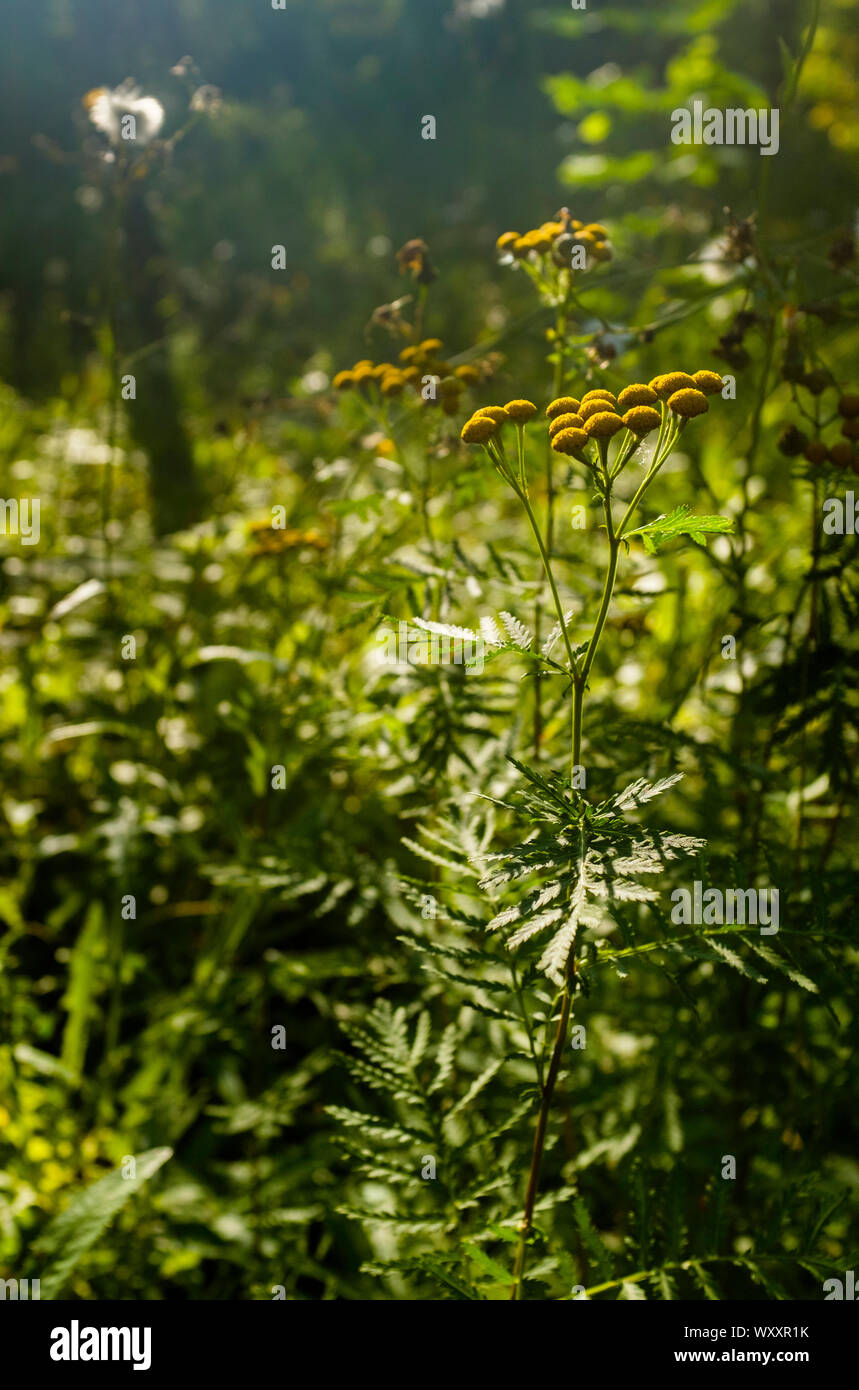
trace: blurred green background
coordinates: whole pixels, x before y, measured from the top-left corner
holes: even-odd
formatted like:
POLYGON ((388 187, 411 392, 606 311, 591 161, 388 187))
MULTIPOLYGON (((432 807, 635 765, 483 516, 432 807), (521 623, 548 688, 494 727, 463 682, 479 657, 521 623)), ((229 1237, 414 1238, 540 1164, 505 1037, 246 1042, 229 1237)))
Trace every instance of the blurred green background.
MULTIPOLYGON (((714 367, 737 376, 736 408, 718 402, 687 463, 698 509, 735 517, 737 543, 669 554, 661 587, 633 562, 593 692, 589 757, 606 781, 685 766, 688 792, 674 798, 676 822, 712 844, 703 868, 719 883, 745 883, 764 870, 783 888, 795 973, 773 984, 705 961, 601 984, 589 1009, 598 1045, 565 1103, 590 1158, 580 1171, 594 1222, 620 1260, 631 1233, 626 1174, 685 1174, 677 1208, 691 1227, 717 1152, 746 1157, 726 1240, 742 1252, 771 1197, 787 1211, 783 1250, 799 1249, 799 1227, 838 1268, 848 1257, 856 1213, 855 936, 855 541, 821 551, 813 517, 838 480, 778 451, 779 433, 798 416, 796 372, 823 372, 829 394, 856 387, 857 32, 851 4, 724 0, 654 6, 439 0, 251 0, 6 0, 0 78, 0 471, 3 495, 42 498, 40 545, 0 536, 0 910, 2 949, 0 1276, 36 1278, 59 1248, 48 1227, 71 1195, 133 1154, 169 1144, 175 1156, 104 1237, 93 1235, 51 1287, 77 1298, 270 1298, 403 1297, 407 1288, 361 1269, 397 1244, 343 1215, 344 1197, 386 1207, 391 1193, 340 1160, 326 1106, 358 1101, 338 1056, 341 1028, 382 997, 464 1027, 466 1079, 500 1040, 424 974, 397 939, 416 924, 395 877, 416 867, 399 838, 445 801, 487 784, 528 741, 516 667, 494 677, 470 707, 452 707, 441 676, 401 687, 367 665, 380 621, 426 610, 440 566, 450 622, 505 603, 518 582, 495 565, 494 545, 524 573, 533 562, 507 502, 456 445, 459 422, 376 421, 329 390, 337 369, 399 350, 372 312, 417 289, 394 255, 412 237, 428 242, 435 270, 424 326, 455 360, 497 351, 503 360, 482 399, 549 398, 545 309, 522 273, 497 265, 496 236, 541 224, 562 205, 609 228, 615 256, 586 287, 568 365, 592 385, 616 386, 674 368, 714 367), (164 138, 185 130, 191 93, 211 83, 222 103, 142 164, 117 233, 109 167, 81 99, 130 77, 165 106, 164 138), (696 98, 717 107, 781 105, 780 153, 670 144, 670 112, 696 98), (284 505, 296 539, 275 555, 259 554, 248 527, 284 505), (742 675, 724 675, 722 634, 739 638, 742 675), (135 407, 116 407, 117 372, 136 373, 135 407), (424 548, 417 492, 435 518, 437 553, 424 548), (287 793, 270 790, 271 766, 284 766, 287 793), (271 1027, 284 1024, 287 1050, 272 1051, 271 1027), (437 139, 420 138, 424 115, 436 116, 437 139), (135 663, 120 658, 128 634, 139 644, 135 663), (276 244, 286 246, 286 271, 270 267, 276 244)), ((558 546, 572 591, 592 595, 598 582, 564 527, 558 546)), ((531 1131, 525 1123, 501 1164, 518 1194, 531 1131)), ((563 710, 546 722, 547 757, 563 765, 563 710)), ((487 1116, 511 1106, 517 1077, 485 1096, 487 1116)), ((664 477, 664 510, 688 495, 678 468, 664 477)), ((798 1272, 790 1295, 819 1297, 819 1282, 798 1272)))

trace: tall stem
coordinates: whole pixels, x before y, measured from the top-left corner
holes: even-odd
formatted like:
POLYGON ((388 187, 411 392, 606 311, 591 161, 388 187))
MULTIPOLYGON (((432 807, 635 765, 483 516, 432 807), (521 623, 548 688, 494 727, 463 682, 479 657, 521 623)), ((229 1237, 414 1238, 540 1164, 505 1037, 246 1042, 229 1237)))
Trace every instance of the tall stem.
POLYGON ((519 1241, 514 1269, 514 1282, 511 1292, 511 1300, 519 1300, 521 1296, 528 1236, 532 1225, 549 1113, 567 1033, 575 984, 575 958, 571 951, 570 967, 564 989, 560 1016, 558 1022, 553 1049, 545 1083, 535 1135, 519 1241))

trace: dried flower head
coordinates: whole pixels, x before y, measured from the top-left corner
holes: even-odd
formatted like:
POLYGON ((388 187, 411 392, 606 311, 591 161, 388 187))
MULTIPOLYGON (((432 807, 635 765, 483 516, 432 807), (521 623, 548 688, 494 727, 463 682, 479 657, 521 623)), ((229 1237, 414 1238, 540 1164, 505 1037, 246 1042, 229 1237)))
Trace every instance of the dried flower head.
POLYGON ((404 244, 396 254, 399 269, 401 274, 410 273, 419 284, 429 284, 437 278, 436 274, 429 257, 428 245, 421 238, 415 238, 404 244))
POLYGON ((692 418, 707 412, 709 408, 708 400, 702 392, 694 388, 684 388, 674 392, 668 399, 668 408, 683 418, 692 418))
POLYGON ((91 122, 114 145, 127 142, 131 145, 145 145, 155 138, 160 130, 164 119, 164 108, 156 98, 143 96, 132 80, 128 80, 115 89, 101 88, 88 92, 83 101, 91 122))
POLYGON ((218 87, 210 84, 205 84, 196 89, 191 98, 190 107, 191 112, 214 115, 219 112, 223 104, 222 93, 218 87))
POLYGON ((806 459, 813 464, 820 465, 827 461, 828 455, 828 448, 821 440, 813 440, 805 448, 803 452, 806 459))
POLYGON ((855 440, 859 439, 859 419, 852 417, 843 420, 841 431, 842 435, 851 440, 855 440))
POLYGON ((847 418, 851 418, 859 416, 859 395, 848 393, 841 396, 838 403, 838 412, 840 416, 847 418))
POLYGON ((630 408, 622 417, 624 425, 635 434, 642 437, 659 427, 661 420, 660 412, 648 405, 641 405, 630 408))
POLYGON ((583 429, 575 428, 569 428, 559 431, 552 440, 551 446, 554 451, 567 455, 571 455, 581 451, 588 442, 589 436, 583 429))
POLYGON ((855 455, 855 451, 853 445, 846 441, 838 441, 830 447, 828 451, 829 461, 836 467, 842 469, 852 465, 855 455))
POLYGON ((580 402, 578 399, 570 397, 561 397, 552 401, 546 408, 545 415, 551 420, 565 413, 574 413, 579 410, 580 402))
POLYGON ((658 398, 651 386, 641 383, 632 383, 623 389, 618 395, 617 404, 619 411, 622 414, 634 407, 643 406, 652 406, 658 398))
POLYGON ((476 415, 466 422, 461 431, 461 439, 468 444, 482 444, 487 442, 496 431, 497 426, 494 420, 487 415, 476 415))
POLYGON ((584 429, 588 436, 592 438, 610 438, 624 427, 623 419, 612 411, 606 410, 591 416, 585 420, 584 429))
POLYGON ((504 409, 511 420, 519 422, 525 422, 534 416, 537 412, 537 407, 530 401, 523 399, 515 399, 505 404, 504 409))
POLYGON ((808 437, 794 425, 789 425, 783 431, 778 441, 777 446, 780 452, 787 457, 795 457, 803 453, 808 443, 808 437))

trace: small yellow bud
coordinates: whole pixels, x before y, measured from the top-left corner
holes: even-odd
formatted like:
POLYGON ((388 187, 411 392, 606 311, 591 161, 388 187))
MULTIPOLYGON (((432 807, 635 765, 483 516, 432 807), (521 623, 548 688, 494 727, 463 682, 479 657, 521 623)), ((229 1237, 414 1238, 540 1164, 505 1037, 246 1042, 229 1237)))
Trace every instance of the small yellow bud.
POLYGON ((699 390, 692 388, 688 389, 684 388, 674 392, 668 399, 668 408, 682 417, 691 418, 702 414, 708 411, 709 404, 705 395, 699 390))
POLYGON ((574 413, 579 410, 580 402, 578 399, 570 397, 562 397, 554 400, 547 407, 545 413, 550 420, 555 418, 565 413, 574 413))
POLYGON ((598 413, 614 412, 615 408, 615 401, 608 401, 600 397, 594 398, 583 400, 578 412, 584 422, 598 413))
POLYGON ((706 395, 712 395, 722 392, 723 382, 721 375, 715 372, 707 370, 698 370, 693 375, 693 380, 695 387, 706 395))
POLYGON ((534 416, 537 412, 537 408, 534 404, 527 400, 521 399, 516 399, 505 404, 504 409, 511 420, 519 422, 525 422, 534 416))
POLYGON ((480 380, 480 374, 477 368, 470 364, 464 364, 455 368, 455 376, 468 386, 477 385, 480 380))
POLYGON ((655 377, 649 384, 651 388, 661 400, 667 401, 669 396, 682 389, 696 389, 694 380, 689 374, 681 372, 673 372, 655 377))
POLYGON ((642 406, 652 406, 658 398, 651 386, 640 383, 632 383, 626 387, 619 393, 617 403, 620 413, 624 413, 633 407, 642 406))
POLYGON ((554 439, 558 432, 565 429, 581 429, 583 426, 583 422, 579 414, 571 412, 556 417, 550 422, 549 429, 549 435, 550 439, 554 439))
POLYGON ((465 424, 461 431, 461 439, 468 444, 482 444, 488 441, 496 431, 497 425, 489 416, 483 415, 474 417, 465 424))
POLYGON ((580 451, 588 442, 588 435, 584 430, 576 428, 560 430, 552 439, 551 446, 554 451, 567 455, 571 455, 580 451))
POLYGON ((623 423, 635 434, 642 437, 660 426, 661 418, 659 411, 648 405, 634 406, 623 415, 623 423))
POLYGON ((618 415, 611 411, 604 411, 591 416, 585 422, 584 428, 588 436, 592 438, 609 438, 624 428, 624 422, 618 415))

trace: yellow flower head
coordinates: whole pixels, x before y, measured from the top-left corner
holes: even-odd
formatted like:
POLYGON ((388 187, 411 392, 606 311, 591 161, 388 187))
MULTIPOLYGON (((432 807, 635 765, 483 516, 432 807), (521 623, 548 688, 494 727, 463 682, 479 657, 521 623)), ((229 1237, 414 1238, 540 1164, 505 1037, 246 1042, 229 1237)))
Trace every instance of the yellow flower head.
POLYGON ((355 384, 353 371, 343 370, 335 374, 332 384, 335 389, 340 390, 344 390, 350 388, 355 384))
POLYGON ((419 355, 419 348, 414 345, 409 345, 402 350, 399 355, 399 360, 404 363, 412 363, 419 355))
POLYGON ((613 255, 611 248, 605 241, 595 241, 590 248, 590 253, 594 260, 601 262, 606 262, 612 259, 613 255))
POLYGON ((556 417, 550 422, 549 429, 549 436, 552 440, 561 430, 568 429, 582 429, 583 422, 578 413, 570 412, 556 417))
POLYGON ((551 446, 553 450, 561 454, 570 455, 577 453, 588 443, 589 436, 584 430, 576 428, 570 428, 559 431, 552 440, 551 446))
POLYGON ((693 375, 693 380, 695 387, 706 395, 713 395, 721 392, 723 385, 721 374, 707 370, 698 370, 693 375))
POLYGON ((505 404, 504 409, 511 420, 519 422, 525 422, 534 416, 537 412, 537 408, 534 404, 527 400, 521 399, 516 399, 505 404))
POLYGON ((455 368, 455 376, 467 386, 472 386, 478 384, 480 380, 480 373, 477 368, 470 364, 464 364, 455 368))
POLYGON ((608 231, 602 224, 588 223, 583 229, 595 237, 600 240, 606 240, 608 237, 608 231))
POLYGON ((631 407, 623 416, 623 423, 635 434, 642 437, 658 427, 661 421, 660 413, 651 406, 645 405, 631 407))
POLYGON ((372 379, 380 380, 390 372, 396 370, 393 364, 385 362, 373 365, 371 372, 372 379))
POLYGON ((696 389, 694 379, 688 374, 680 371, 656 376, 649 384, 651 388, 661 400, 667 401, 670 396, 681 389, 696 389))
POLYGON ((475 413, 473 418, 482 417, 490 418, 496 426, 498 426, 510 420, 506 408, 495 406, 486 406, 478 409, 475 413))
POLYGON ((387 372, 381 379, 381 391, 383 396, 394 396, 400 393, 403 389, 405 385, 405 378, 403 373, 395 369, 387 372))
POLYGON ((652 406, 658 398, 651 386, 640 383, 632 383, 623 389, 618 396, 617 403, 620 413, 624 413, 633 407, 642 406, 652 406))
POLYGON ((551 420, 566 413, 574 413, 579 410, 580 402, 578 399, 570 397, 562 397, 554 400, 547 407, 545 413, 547 417, 551 420))
POLYGON ((581 404, 596 400, 602 400, 608 402, 611 406, 615 406, 617 402, 615 395, 604 388, 590 390, 583 395, 581 404))
POLYGON ((496 243, 496 249, 500 252, 510 249, 515 242, 520 239, 520 233, 515 231, 508 231, 498 237, 496 243))
POLYGON ((555 220, 542 224, 539 230, 547 236, 553 239, 553 240, 564 233, 565 229, 563 222, 555 220))
POLYGON ((592 398, 583 400, 578 412, 581 416, 582 420, 586 421, 590 418, 599 413, 611 412, 615 411, 615 404, 613 400, 609 401, 601 397, 590 397, 592 398))
POLYGON ((429 338, 420 342, 420 352, 425 355, 429 356, 433 353, 440 351, 443 345, 439 338, 429 338))
POLYGON ((585 420, 584 430, 590 438, 609 438, 625 427, 623 421, 618 415, 611 411, 604 411, 593 415, 585 420))
POLYGON ((415 365, 410 365, 404 369, 402 373, 404 380, 410 383, 414 383, 418 381, 421 375, 421 372, 419 367, 415 365))
POLYGON ((709 404, 703 392, 693 388, 684 388, 674 392, 668 399, 668 408, 682 417, 691 418, 707 412, 709 408, 709 404))
POLYGON ((468 444, 482 444, 487 442, 495 432, 497 428, 495 421, 487 415, 479 415, 466 422, 461 431, 461 439, 468 444))

